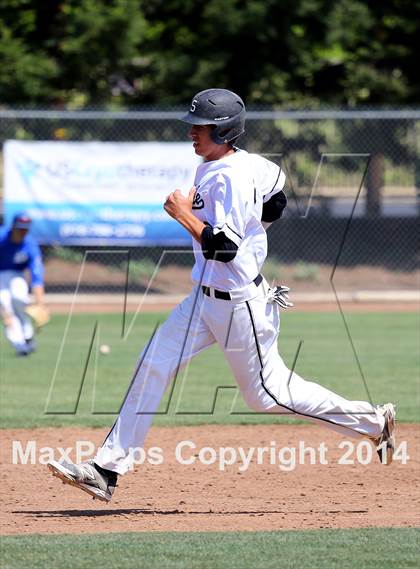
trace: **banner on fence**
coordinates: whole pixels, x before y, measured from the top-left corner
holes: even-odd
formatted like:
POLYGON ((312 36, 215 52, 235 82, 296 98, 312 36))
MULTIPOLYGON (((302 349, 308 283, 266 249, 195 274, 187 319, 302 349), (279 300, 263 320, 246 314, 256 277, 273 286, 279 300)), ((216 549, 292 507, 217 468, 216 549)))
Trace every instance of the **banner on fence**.
POLYGON ((191 239, 186 231, 164 211, 163 204, 167 195, 178 187, 186 194, 193 183, 195 170, 201 159, 194 153, 190 143, 168 142, 117 143, 111 142, 66 142, 62 141, 40 142, 8 140, 4 146, 4 202, 5 222, 9 223, 16 212, 25 211, 33 218, 32 233, 41 244, 88 245, 180 245, 189 244, 191 239))

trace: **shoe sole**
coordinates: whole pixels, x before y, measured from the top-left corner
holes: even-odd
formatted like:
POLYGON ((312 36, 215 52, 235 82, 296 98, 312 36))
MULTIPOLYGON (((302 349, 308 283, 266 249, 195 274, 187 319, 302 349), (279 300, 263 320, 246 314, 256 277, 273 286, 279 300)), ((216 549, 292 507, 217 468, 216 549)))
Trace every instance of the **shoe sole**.
POLYGON ((393 461, 393 457, 395 450, 395 435, 394 437, 395 424, 396 410, 394 404, 388 404, 387 409, 388 413, 386 417, 388 433, 388 437, 386 441, 386 462, 383 461, 383 449, 381 448, 377 450, 381 463, 385 465, 390 465, 393 461))
POLYGON ((67 484, 77 488, 89 494, 95 499, 108 503, 111 499, 111 497, 108 498, 103 491, 93 488, 88 485, 81 483, 77 482, 74 478, 63 469, 59 463, 48 463, 47 466, 53 475, 53 476, 58 478, 65 484, 67 484))

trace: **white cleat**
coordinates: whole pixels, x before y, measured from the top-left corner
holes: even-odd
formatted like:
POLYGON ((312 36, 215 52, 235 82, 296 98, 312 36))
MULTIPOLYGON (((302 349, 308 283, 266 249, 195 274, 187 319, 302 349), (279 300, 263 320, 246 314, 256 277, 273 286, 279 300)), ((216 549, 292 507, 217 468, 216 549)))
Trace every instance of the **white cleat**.
POLYGON ((389 465, 392 463, 395 449, 395 437, 394 435, 395 427, 396 407, 391 403, 388 403, 376 406, 377 411, 384 416, 385 422, 382 434, 379 438, 375 439, 374 442, 376 444, 379 457, 382 464, 389 465))
POLYGON ((78 464, 69 463, 64 461, 60 463, 52 460, 47 465, 49 469, 55 477, 61 479, 64 484, 69 484, 86 492, 96 499, 106 502, 110 501, 116 486, 117 478, 117 474, 109 475, 99 471, 93 460, 78 464))

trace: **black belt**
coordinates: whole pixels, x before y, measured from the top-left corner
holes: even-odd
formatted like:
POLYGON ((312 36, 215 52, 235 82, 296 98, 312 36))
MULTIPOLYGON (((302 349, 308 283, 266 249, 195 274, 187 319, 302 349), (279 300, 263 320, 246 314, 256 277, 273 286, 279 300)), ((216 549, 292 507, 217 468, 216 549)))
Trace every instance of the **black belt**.
MULTIPOLYGON (((218 299, 229 300, 231 300, 231 296, 229 292, 221 291, 214 289, 214 297, 218 299)), ((252 282, 258 287, 261 283, 263 279, 262 275, 260 273, 252 282)), ((202 290, 204 294, 210 297, 211 296, 210 291, 210 287, 202 285, 202 290)))

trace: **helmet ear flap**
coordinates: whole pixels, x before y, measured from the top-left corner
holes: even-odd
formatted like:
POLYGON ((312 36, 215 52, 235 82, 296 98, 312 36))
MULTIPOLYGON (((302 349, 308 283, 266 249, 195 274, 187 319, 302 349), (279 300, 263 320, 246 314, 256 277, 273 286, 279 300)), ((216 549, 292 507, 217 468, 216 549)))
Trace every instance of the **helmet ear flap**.
MULTIPOLYGON (((218 135, 219 137, 223 139, 227 137, 229 135, 230 129, 222 129, 224 130, 219 130, 218 135)), ((227 140, 226 141, 227 143, 227 140)))
POLYGON ((235 117, 223 125, 215 125, 215 128, 212 130, 210 135, 213 141, 218 144, 232 143, 236 141, 245 131, 245 119, 244 115, 235 117))
POLYGON ((220 126, 215 125, 211 125, 212 127, 210 134, 210 136, 213 141, 214 142, 218 144, 223 144, 229 142, 228 137, 230 130, 229 128, 220 129, 220 126))

